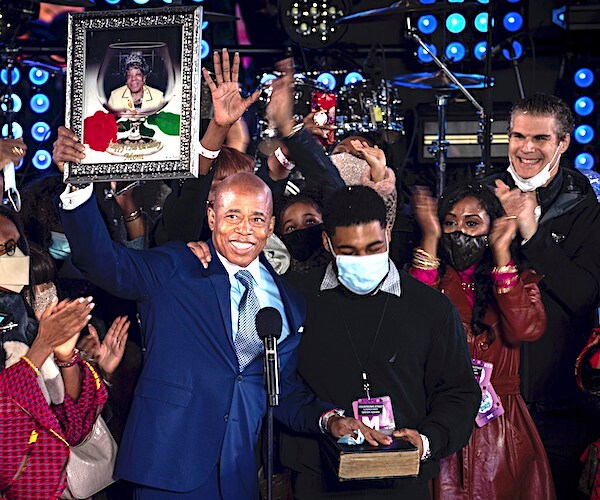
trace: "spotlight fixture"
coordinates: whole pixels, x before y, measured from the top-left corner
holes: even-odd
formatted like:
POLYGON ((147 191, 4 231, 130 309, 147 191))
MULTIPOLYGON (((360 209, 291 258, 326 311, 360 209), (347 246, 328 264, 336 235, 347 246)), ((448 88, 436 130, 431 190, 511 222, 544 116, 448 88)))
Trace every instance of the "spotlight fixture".
POLYGON ((279 10, 282 24, 288 36, 300 45, 310 48, 317 48, 329 46, 341 38, 347 29, 347 24, 336 24, 337 20, 349 14, 348 0, 285 0, 280 3, 279 10))

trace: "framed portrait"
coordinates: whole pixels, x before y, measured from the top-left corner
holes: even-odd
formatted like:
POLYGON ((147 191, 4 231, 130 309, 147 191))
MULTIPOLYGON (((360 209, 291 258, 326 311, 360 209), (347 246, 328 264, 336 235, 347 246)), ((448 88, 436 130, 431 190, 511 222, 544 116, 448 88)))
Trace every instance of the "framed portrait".
POLYGON ((198 177, 198 146, 200 118, 200 54, 202 7, 169 7, 160 9, 77 13, 69 14, 68 25, 67 87, 65 123, 84 143, 86 157, 80 163, 70 162, 65 166, 64 177, 67 182, 85 182, 107 180, 138 180, 198 177))

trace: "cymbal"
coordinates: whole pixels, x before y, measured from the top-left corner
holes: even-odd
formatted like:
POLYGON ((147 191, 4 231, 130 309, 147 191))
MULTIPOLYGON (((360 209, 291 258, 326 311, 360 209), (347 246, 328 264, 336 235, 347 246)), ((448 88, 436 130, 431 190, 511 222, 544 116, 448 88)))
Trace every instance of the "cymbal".
MULTIPOLYGON (((455 83, 453 83, 443 71, 440 70, 434 73, 425 72, 402 75, 394 77, 392 81, 394 85, 417 89, 452 90, 459 88, 455 83)), ((485 75, 473 74, 454 73, 454 75, 465 88, 484 88, 485 84, 485 75)))
POLYGON ((353 24, 384 21, 395 21, 409 13, 430 12, 453 9, 454 10, 464 7, 474 7, 480 4, 473 0, 466 0, 459 4, 449 4, 445 2, 437 2, 434 4, 423 4, 416 0, 400 0, 388 7, 369 10, 352 14, 341 18, 335 22, 339 24, 353 24))
POLYGON ((204 11, 202 17, 203 21, 207 21, 215 23, 231 22, 235 22, 239 19, 237 16, 228 14, 214 12, 204 11))

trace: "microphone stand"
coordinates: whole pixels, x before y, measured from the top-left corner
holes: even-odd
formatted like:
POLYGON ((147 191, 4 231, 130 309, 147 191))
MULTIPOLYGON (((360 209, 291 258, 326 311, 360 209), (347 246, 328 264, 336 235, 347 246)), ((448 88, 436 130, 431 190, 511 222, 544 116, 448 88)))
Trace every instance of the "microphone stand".
POLYGON ((274 433, 273 412, 275 407, 279 405, 279 396, 278 392, 279 382, 279 362, 276 348, 277 340, 275 337, 271 336, 265 339, 265 372, 267 375, 267 499, 272 500, 273 490, 274 461, 273 457, 274 441, 274 433))

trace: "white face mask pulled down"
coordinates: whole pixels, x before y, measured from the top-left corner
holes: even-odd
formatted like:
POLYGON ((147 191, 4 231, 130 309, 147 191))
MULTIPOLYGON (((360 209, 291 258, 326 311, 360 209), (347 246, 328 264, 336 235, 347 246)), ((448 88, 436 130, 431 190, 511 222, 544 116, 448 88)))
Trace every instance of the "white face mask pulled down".
POLYGON ((546 164, 542 170, 532 177, 525 179, 518 175, 512 164, 512 162, 509 157, 509 165, 507 172, 510 174, 514 181, 516 186, 523 192, 530 192, 542 187, 550 180, 552 171, 557 168, 560 162, 560 154, 558 154, 561 146, 562 141, 559 141, 558 146, 551 160, 546 164))

